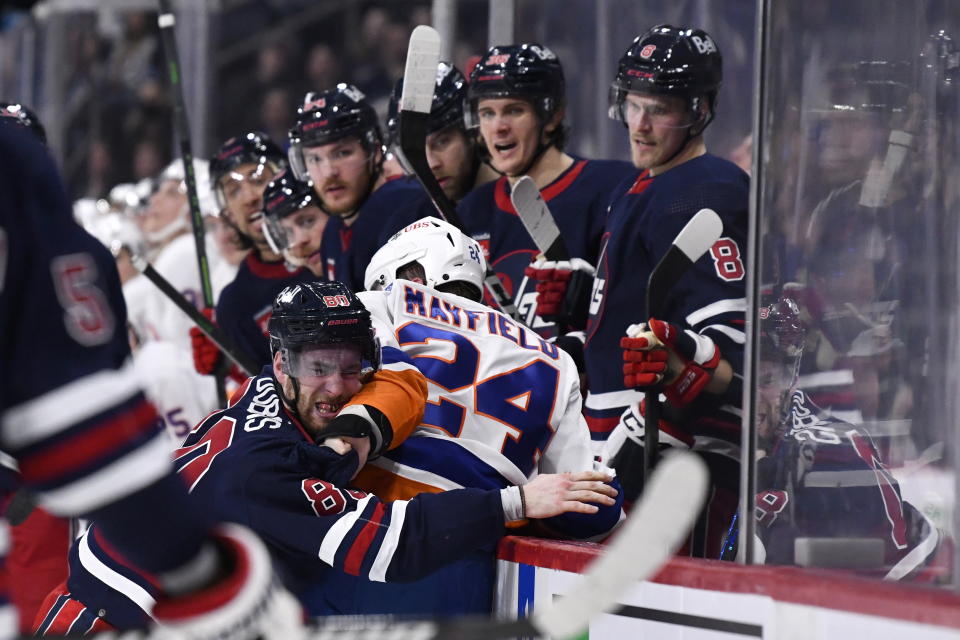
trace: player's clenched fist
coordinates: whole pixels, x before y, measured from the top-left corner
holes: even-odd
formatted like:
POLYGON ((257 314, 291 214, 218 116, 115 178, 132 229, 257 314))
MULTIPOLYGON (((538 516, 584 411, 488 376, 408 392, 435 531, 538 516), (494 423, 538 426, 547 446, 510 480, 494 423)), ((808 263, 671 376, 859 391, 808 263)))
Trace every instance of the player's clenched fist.
POLYGON ((674 324, 651 318, 650 322, 630 325, 620 343, 623 353, 623 365, 624 385, 628 388, 662 388, 670 403, 678 407, 688 404, 699 395, 710 381, 713 372, 720 362, 720 352, 714 342, 707 337, 681 328, 674 324))
POLYGON ((595 471, 582 471, 584 472, 539 475, 529 483, 520 488, 523 496, 526 518, 549 518, 566 512, 595 513, 599 510, 596 504, 613 505, 618 492, 615 488, 606 483, 611 482, 614 478, 606 473, 595 471))

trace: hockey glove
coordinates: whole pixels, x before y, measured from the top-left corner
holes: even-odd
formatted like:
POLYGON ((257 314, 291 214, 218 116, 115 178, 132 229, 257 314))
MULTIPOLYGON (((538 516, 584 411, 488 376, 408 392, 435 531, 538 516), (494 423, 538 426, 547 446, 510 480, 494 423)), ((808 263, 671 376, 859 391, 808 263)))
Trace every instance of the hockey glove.
POLYGON ((568 261, 548 261, 541 255, 525 269, 525 276, 536 281, 537 301, 536 314, 545 320, 556 322, 574 328, 581 329, 585 327, 588 313, 593 280, 597 270, 581 258, 573 258, 568 261))
POLYGON ((714 342, 707 337, 666 322, 651 318, 649 325, 644 323, 628 326, 627 337, 622 338, 624 384, 629 388, 650 389, 662 389, 668 400, 673 406, 682 407, 693 401, 703 390, 709 382, 720 360, 720 353, 714 342))
POLYGON ((371 445, 369 459, 377 457, 390 446, 393 436, 393 429, 388 418, 378 409, 370 405, 358 404, 345 407, 318 435, 318 440, 324 440, 328 438, 345 436, 350 437, 368 437, 371 445))
POLYGON ((202 640, 296 639, 304 637, 302 609, 297 600, 280 585, 272 570, 269 553, 261 541, 249 530, 236 524, 223 524, 215 530, 213 539, 220 568, 218 578, 201 588, 185 592, 173 597, 159 597, 152 613, 161 627, 151 638, 202 640))
MULTIPOLYGON (((198 327, 194 326, 189 329, 195 369, 199 373, 205 375, 214 375, 223 364, 224 356, 216 344, 198 327)), ((214 318, 214 310, 208 307, 202 310, 203 315, 213 322, 214 318)))

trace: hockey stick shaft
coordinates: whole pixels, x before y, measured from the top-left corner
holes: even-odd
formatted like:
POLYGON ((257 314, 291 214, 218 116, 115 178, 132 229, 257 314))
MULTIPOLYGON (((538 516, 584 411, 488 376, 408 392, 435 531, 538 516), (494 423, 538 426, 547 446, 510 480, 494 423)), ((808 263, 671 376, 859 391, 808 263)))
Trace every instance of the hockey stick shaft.
POLYGON ((708 470, 696 454, 678 451, 667 455, 645 490, 642 498, 610 543, 570 591, 555 601, 539 605, 532 616, 520 620, 500 621, 477 618, 459 618, 441 622, 396 620, 391 617, 323 619, 319 629, 309 635, 310 640, 334 639, 355 640, 389 637, 420 638, 435 640, 483 640, 499 638, 534 637, 562 639, 575 637, 588 628, 590 619, 618 608, 621 595, 636 583, 652 578, 677 550, 687 536, 703 504, 708 484, 708 470))
MULTIPOLYGON (((400 148, 404 158, 427 193, 441 217, 467 235, 466 230, 453 202, 447 197, 430 168, 426 155, 426 142, 430 112, 439 57, 439 34, 431 27, 420 25, 414 29, 409 42, 399 114, 399 136, 400 148)), ((498 276, 488 264, 483 282, 499 308, 514 319, 521 322, 520 315, 498 276)))
MULTIPOLYGON (((200 283, 205 307, 213 308, 215 303, 211 281, 209 264, 206 253, 204 224, 200 207, 193 159, 189 125, 182 88, 182 76, 175 34, 176 19, 170 0, 159 0, 158 22, 173 100, 174 121, 182 159, 193 233, 198 264, 200 283)), ((223 374, 217 373, 216 380, 218 399, 221 405, 225 405, 226 399, 223 374)))
POLYGON ((151 265, 139 256, 132 259, 134 266, 180 309, 213 341, 222 352, 248 375, 258 375, 260 368, 241 351, 236 346, 226 335, 220 327, 215 324, 205 316, 192 304, 167 280, 151 265))
MULTIPOLYGON (((680 278, 719 238, 722 233, 723 225, 718 215, 713 210, 705 208, 697 212, 678 234, 671 246, 655 267, 649 276, 646 294, 646 314, 648 319, 659 317, 664 310, 672 287, 680 278)), ((661 409, 659 402, 659 390, 646 390, 645 395, 644 428, 644 479, 649 478, 656 464, 659 452, 659 424, 661 409)))

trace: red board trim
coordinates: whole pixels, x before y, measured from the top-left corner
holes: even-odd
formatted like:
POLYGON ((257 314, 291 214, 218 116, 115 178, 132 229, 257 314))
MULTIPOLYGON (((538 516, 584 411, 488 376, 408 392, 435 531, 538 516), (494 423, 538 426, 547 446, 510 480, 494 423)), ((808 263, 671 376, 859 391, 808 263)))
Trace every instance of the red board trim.
MULTIPOLYGON (((778 601, 927 624, 960 628, 960 595, 941 588, 885 582, 827 571, 775 566, 745 566, 727 562, 676 557, 650 581, 657 583, 706 590, 763 595, 778 601)), ((498 551, 499 559, 545 568, 580 573, 602 552, 603 546, 595 543, 558 541, 508 536, 501 541, 498 551)))

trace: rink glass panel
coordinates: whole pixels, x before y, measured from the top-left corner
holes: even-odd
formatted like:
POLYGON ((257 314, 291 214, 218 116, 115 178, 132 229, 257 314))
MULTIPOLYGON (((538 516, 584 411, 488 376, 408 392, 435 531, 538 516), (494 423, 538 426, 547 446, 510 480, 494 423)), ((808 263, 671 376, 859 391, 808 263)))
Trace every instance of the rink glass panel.
MULTIPOLYGON (((960 14, 948 3, 897 0, 837 2, 814 0, 806 2, 771 2, 758 5, 764 22, 758 145, 755 168, 755 245, 751 336, 755 353, 749 373, 751 410, 744 412, 756 441, 754 523, 759 538, 752 561, 838 568, 881 578, 914 578, 910 563, 936 541, 946 545, 956 531, 954 502, 958 405, 958 194, 958 58, 956 37, 960 37, 960 14), (770 376, 770 362, 785 364, 775 348, 757 340, 757 306, 785 296, 797 302, 805 338, 795 387, 805 394, 792 399, 793 412, 772 416, 778 403, 789 403, 790 376, 770 376)), ((956 580, 950 557, 924 576, 944 586, 956 580)))

